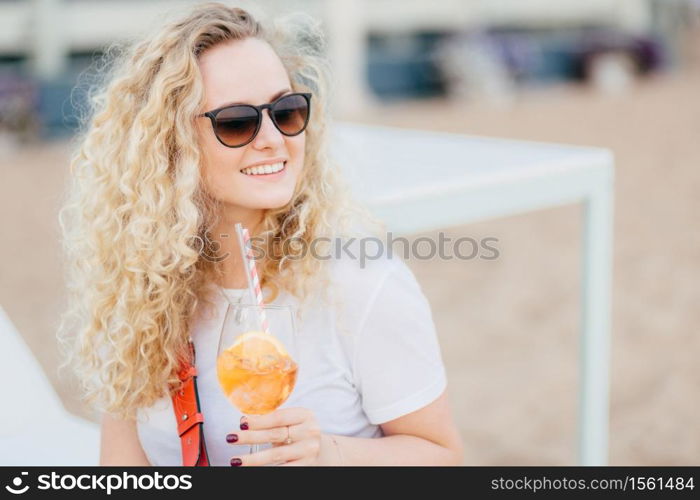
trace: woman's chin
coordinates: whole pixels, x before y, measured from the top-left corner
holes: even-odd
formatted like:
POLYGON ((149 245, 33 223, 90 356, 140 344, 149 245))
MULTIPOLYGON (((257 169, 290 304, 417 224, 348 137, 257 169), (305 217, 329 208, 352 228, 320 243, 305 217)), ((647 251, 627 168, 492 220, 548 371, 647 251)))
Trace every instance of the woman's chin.
POLYGON ((291 198, 287 198, 287 199, 283 201, 271 202, 262 207, 263 208, 267 210, 272 210, 282 208, 286 206, 289 202, 291 198))
POLYGON ((276 209, 284 207, 290 203, 291 199, 291 195, 289 196, 267 197, 262 199, 258 198, 254 200, 250 200, 250 203, 236 203, 247 208, 252 209, 256 209, 267 210, 276 209))

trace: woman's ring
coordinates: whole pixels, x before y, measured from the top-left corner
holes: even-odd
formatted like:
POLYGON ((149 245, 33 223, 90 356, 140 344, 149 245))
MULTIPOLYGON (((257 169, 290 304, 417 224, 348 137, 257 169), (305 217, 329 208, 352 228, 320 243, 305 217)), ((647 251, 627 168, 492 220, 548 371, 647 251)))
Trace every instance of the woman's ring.
POLYGON ((287 427, 287 437, 284 443, 288 445, 292 443, 292 440, 290 436, 290 430, 289 426, 285 426, 287 427))

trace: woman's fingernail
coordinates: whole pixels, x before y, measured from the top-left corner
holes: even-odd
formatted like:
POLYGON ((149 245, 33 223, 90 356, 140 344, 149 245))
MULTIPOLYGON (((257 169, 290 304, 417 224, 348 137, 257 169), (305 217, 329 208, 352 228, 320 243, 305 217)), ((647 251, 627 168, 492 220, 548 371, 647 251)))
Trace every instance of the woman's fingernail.
POLYGON ((240 424, 240 429, 243 430, 248 430, 248 423, 244 422, 240 424))
POLYGON ((233 434, 229 434, 226 436, 226 440, 228 443, 232 443, 237 441, 238 440, 238 436, 239 435, 231 433, 233 434))
POLYGON ((239 458, 232 458, 230 462, 231 466, 241 466, 242 464, 242 460, 239 458))

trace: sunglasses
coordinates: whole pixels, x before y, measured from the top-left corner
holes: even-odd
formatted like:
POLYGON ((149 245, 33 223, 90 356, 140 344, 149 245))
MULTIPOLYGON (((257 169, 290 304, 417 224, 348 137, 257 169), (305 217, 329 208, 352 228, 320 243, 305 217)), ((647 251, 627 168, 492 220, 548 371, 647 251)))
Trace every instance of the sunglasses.
POLYGON ((264 109, 269 109, 269 114, 274 125, 285 136, 295 136, 304 131, 309 121, 311 93, 293 93, 282 96, 271 103, 258 106, 243 104, 230 105, 200 114, 198 117, 208 117, 211 121, 214 132, 219 142, 225 146, 232 148, 242 147, 251 142, 257 135, 261 126, 264 109))

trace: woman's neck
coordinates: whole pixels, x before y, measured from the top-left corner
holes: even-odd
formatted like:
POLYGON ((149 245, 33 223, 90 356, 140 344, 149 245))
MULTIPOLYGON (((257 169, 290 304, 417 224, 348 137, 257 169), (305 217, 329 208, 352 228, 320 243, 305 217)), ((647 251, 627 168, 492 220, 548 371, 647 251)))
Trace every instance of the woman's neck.
MULTIPOLYGON (((228 211, 223 214, 220 221, 208 236, 211 241, 207 243, 212 250, 209 257, 221 266, 222 276, 219 284, 222 288, 235 289, 247 288, 248 284, 245 267, 242 261, 241 251, 235 228, 236 223, 241 223, 248 231, 252 239, 263 218, 263 210, 248 210, 244 212, 238 211, 228 211)), ((261 264, 256 262, 257 267, 261 264)))

